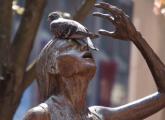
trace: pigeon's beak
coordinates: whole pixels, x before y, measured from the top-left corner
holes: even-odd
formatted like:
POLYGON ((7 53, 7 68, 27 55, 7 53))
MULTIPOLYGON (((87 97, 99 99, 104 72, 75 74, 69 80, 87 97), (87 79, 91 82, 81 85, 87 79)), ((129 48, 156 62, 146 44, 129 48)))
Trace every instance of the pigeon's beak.
POLYGON ((50 18, 48 17, 47 21, 50 22, 51 22, 50 18))
POLYGON ((52 18, 48 16, 47 20, 50 24, 53 20, 54 19, 50 19, 52 18))

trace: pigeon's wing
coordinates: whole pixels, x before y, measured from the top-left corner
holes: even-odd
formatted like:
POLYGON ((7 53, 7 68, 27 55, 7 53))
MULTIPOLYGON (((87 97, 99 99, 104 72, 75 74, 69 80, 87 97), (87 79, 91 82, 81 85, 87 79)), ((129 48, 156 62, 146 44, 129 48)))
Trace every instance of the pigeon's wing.
POLYGON ((67 39, 68 38, 74 33, 77 31, 77 27, 76 26, 71 24, 71 23, 66 20, 64 21, 60 20, 56 20, 54 21, 50 24, 50 28, 51 32, 55 35, 55 37, 59 38, 63 38, 67 39))
POLYGON ((86 37, 90 37, 91 39, 99 37, 98 36, 98 35, 88 32, 88 29, 79 23, 73 20, 66 19, 60 18, 57 20, 55 20, 51 22, 50 27, 51 32, 55 35, 55 37, 59 38, 72 39, 86 39, 86 37))
POLYGON ((74 21, 77 27, 76 33, 75 33, 78 37, 78 35, 81 36, 82 40, 83 39, 87 37, 90 37, 92 39, 98 38, 98 35, 90 32, 89 33, 88 29, 81 24, 75 21, 74 21))
POLYGON ((83 39, 87 37, 90 37, 91 39, 95 39, 99 37, 100 36, 94 33, 88 32, 76 31, 75 35, 76 34, 78 37, 79 35, 81 39, 83 39))
POLYGON ((66 38, 73 39, 78 39, 76 40, 80 39, 83 39, 87 37, 88 35, 87 36, 87 31, 85 27, 79 23, 73 20, 65 19, 64 19, 62 23, 63 29, 64 27, 66 32, 62 32, 68 37, 66 38), (63 26, 64 24, 65 22, 65 26, 63 26))

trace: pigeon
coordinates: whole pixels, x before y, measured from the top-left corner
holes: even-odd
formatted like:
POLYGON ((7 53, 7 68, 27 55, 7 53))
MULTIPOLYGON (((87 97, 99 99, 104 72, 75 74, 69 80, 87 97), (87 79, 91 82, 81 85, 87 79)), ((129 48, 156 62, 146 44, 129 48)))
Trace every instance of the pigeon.
POLYGON ((60 12, 51 12, 48 16, 48 20, 50 23, 50 29, 53 34, 55 38, 64 39, 82 40, 86 40, 87 45, 91 48, 95 50, 98 50, 98 48, 96 48, 91 40, 92 39, 96 38, 99 36, 96 34, 92 33, 88 31, 88 29, 78 22, 70 19, 66 19, 62 17, 59 13, 60 12))

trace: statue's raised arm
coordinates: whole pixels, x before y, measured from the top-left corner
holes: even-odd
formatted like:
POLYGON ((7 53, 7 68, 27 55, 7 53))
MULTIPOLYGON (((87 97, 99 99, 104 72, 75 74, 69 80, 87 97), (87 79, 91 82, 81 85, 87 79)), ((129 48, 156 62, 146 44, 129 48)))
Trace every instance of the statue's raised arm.
POLYGON ((90 110, 94 112, 104 119, 105 120, 136 120, 143 119, 147 117, 165 107, 165 66, 159 58, 152 49, 147 43, 140 33, 138 32, 132 23, 129 19, 129 17, 120 9, 107 3, 101 2, 102 3, 95 4, 95 7, 104 9, 104 10, 109 12, 109 14, 105 14, 98 12, 94 12, 93 14, 94 16, 98 16, 102 18, 107 19, 111 22, 112 22, 116 29, 116 30, 112 32, 102 29, 98 32, 102 35, 108 36, 117 39, 131 41, 134 43, 141 53, 145 59, 150 70, 153 76, 158 92, 154 93, 151 95, 141 99, 125 105, 118 107, 114 108, 95 106, 90 108, 90 110))

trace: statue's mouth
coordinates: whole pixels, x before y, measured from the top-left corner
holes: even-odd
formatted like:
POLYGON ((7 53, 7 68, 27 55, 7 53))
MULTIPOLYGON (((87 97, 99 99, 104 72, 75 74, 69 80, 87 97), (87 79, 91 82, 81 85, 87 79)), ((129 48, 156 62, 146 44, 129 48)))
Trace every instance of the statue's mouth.
POLYGON ((82 56, 82 58, 92 58, 93 59, 92 53, 90 52, 84 52, 82 56))

